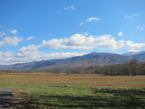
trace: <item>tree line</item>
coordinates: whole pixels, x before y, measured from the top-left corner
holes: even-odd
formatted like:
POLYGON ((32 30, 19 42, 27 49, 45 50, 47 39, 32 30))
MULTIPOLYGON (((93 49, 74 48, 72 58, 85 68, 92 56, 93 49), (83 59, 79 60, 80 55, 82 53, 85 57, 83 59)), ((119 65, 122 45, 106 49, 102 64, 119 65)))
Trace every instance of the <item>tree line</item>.
POLYGON ((60 68, 55 68, 51 70, 48 71, 51 72, 52 72, 57 74, 62 72, 68 74, 68 75, 71 74, 99 74, 106 75, 117 76, 122 75, 129 76, 133 75, 131 76, 141 75, 145 75, 145 62, 139 63, 138 63, 136 58, 133 58, 130 62, 128 61, 124 62, 126 63, 120 64, 109 65, 103 66, 90 66, 86 68, 78 68, 80 67, 71 68, 63 70, 59 69, 60 68))
POLYGON ((71 69, 65 70, 65 73, 70 74, 78 73, 91 74, 99 74, 106 75, 117 76, 122 75, 129 76, 133 75, 131 76, 141 75, 145 75, 145 62, 139 63, 138 63, 136 58, 133 58, 130 62, 128 61, 124 62, 126 63, 120 64, 108 65, 100 67, 98 66, 92 66, 85 68, 87 69, 83 69, 77 68, 79 69, 74 68, 76 69, 71 69))
POLYGON ((91 73, 106 75, 116 76, 119 75, 123 75, 128 76, 133 75, 131 76, 141 75, 145 75, 145 62, 139 63, 137 63, 137 59, 135 58, 133 58, 130 62, 128 61, 122 64, 118 64, 105 66, 101 67, 95 67, 91 66, 93 67, 88 67, 86 70, 91 73))
POLYGON ((141 75, 145 75, 145 62, 139 63, 138 63, 136 58, 133 58, 130 62, 128 61, 122 64, 118 64, 102 66, 90 66, 86 68, 77 67, 73 68, 64 69, 58 68, 47 69, 35 70, 21 70, 17 71, 11 70, 0 70, 0 72, 11 73, 36 73, 34 72, 41 73, 53 73, 57 74, 62 73, 66 73, 67 75, 72 74, 96 74, 109 75, 114 76, 123 75, 128 76, 133 75, 131 76, 141 75))

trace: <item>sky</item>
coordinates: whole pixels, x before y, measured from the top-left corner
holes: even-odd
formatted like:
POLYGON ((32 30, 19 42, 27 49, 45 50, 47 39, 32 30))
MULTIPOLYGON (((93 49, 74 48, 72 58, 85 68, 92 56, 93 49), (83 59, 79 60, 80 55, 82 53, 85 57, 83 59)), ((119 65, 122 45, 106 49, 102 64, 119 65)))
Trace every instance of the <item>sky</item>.
POLYGON ((88 53, 97 52, 104 52, 121 54, 127 52, 136 52, 140 51, 145 50, 145 0, 0 0, 0 65, 9 65, 18 63, 22 63, 35 61, 55 59, 66 58, 76 56, 80 56, 84 55, 88 53))

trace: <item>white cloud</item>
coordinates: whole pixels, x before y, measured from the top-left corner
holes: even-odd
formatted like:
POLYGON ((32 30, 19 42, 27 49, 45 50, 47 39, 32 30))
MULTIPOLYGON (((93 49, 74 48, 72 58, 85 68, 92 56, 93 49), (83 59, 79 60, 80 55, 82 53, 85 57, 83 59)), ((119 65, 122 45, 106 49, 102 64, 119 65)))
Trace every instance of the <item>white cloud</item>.
POLYGON ((132 53, 133 55, 139 53, 141 51, 132 49, 127 52, 128 53, 132 53))
POLYGON ((19 57, 20 57, 20 58, 28 56, 29 57, 30 56, 34 57, 30 54, 33 54, 36 50, 37 52, 38 46, 32 45, 31 45, 27 47, 22 47, 19 51, 18 49, 18 53, 14 56, 19 57))
POLYGON ((89 22, 93 20, 101 20, 99 18, 93 17, 89 17, 91 18, 85 20, 88 22, 89 22))
POLYGON ((10 51, 8 51, 4 53, 0 51, 0 59, 2 59, 2 57, 9 57, 13 56, 13 53, 10 51))
POLYGON ((0 51, 0 65, 4 65, 6 60, 10 57, 14 55, 13 54, 11 51, 8 51, 4 53, 0 51))
POLYGON ((68 48, 64 45, 60 45, 63 41, 63 37, 62 39, 58 40, 60 39, 53 39, 49 41, 47 41, 43 40, 42 45, 43 46, 50 49, 64 49, 68 48))
POLYGON ((15 47, 18 43, 18 42, 22 41, 22 38, 18 38, 17 36, 13 37, 12 38, 10 37, 6 37, 2 40, 4 41, 0 41, 0 47, 3 46, 11 46, 15 45, 15 47))
POLYGON ((25 62, 29 61, 33 61, 46 60, 55 59, 66 58, 74 56, 78 56, 86 54, 85 52, 79 52, 81 53, 75 52, 67 52, 53 53, 49 53, 38 51, 37 52, 38 46, 32 45, 31 45, 27 47, 22 47, 15 56, 16 59, 16 57, 19 58, 24 58, 28 61, 25 62))
POLYGON ((11 32, 10 30, 11 34, 16 34, 17 32, 17 30, 11 30, 11 32))
POLYGON ((43 39, 42 46, 46 47, 44 48, 53 49, 69 49, 67 48, 75 49, 86 50, 90 50, 96 48, 100 49, 98 48, 108 49, 106 48, 112 49, 116 49, 116 46, 117 42, 116 42, 114 37, 111 37, 111 35, 103 35, 99 37, 94 36, 90 35, 91 36, 87 37, 83 34, 76 34, 74 35, 73 35, 69 38, 62 39, 64 38, 58 39, 53 39, 48 41, 44 40, 43 39))
POLYGON ((140 30, 144 29, 145 26, 137 26, 137 29, 141 29, 140 30))
POLYGON ((68 38, 54 39, 48 40, 50 41, 43 40, 42 45, 40 46, 42 46, 49 49, 75 49, 84 50, 101 49, 117 50, 120 49, 137 49, 141 48, 145 46, 145 43, 134 43, 134 42, 129 40, 127 41, 122 40, 116 41, 114 36, 113 38, 112 35, 103 35, 98 37, 91 35, 87 37, 85 34, 75 34, 68 38))
POLYGON ((135 43, 132 41, 128 40, 127 42, 126 40, 126 46, 124 47, 132 49, 137 49, 141 48, 145 46, 145 43, 135 43))
MULTIPOLYGON (((55 52, 49 53, 38 51, 39 46, 40 47, 44 47, 50 49, 73 49, 86 50, 90 51, 93 49, 104 49, 111 50, 115 51, 121 49, 137 50, 143 47, 145 47, 145 43, 134 43, 133 41, 127 40, 129 41, 119 40, 118 41, 111 35, 106 35, 98 36, 89 35, 89 37, 87 33, 83 33, 85 34, 75 34, 69 37, 70 38, 52 39, 48 41, 44 40, 43 41, 41 45, 30 45, 26 47, 23 47, 17 51, 18 52, 14 55, 10 52, 8 52, 4 53, 0 52, 0 64, 11 64, 28 62, 44 60, 56 59, 65 58, 76 56, 81 56, 85 54, 87 54, 87 52, 65 52, 53 53, 55 52)), ((6 40, 2 40, 4 41, 0 42, 0 46, 5 46, 9 44, 10 45, 14 45, 17 43, 10 43, 10 42, 6 40), (1 43, 3 42, 8 42, 6 43, 1 43)), ((14 37, 12 38, 7 38, 13 42, 14 38, 14 37)), ((16 36, 15 39, 16 37, 15 41, 17 38, 16 36)), ((19 41, 22 40, 21 38, 19 41)))
POLYGON ((3 37, 4 35, 8 35, 4 32, 0 32, 0 37, 3 37))
POLYGON ((63 7, 64 10, 70 10, 68 9, 75 10, 75 7, 72 5, 73 6, 63 7))
POLYGON ((19 51, 19 52, 32 51, 37 51, 37 50, 39 47, 40 46, 30 45, 27 47, 22 47, 19 51))
POLYGON ((34 38, 33 36, 29 36, 31 37, 27 38, 27 40, 30 40, 34 38))
POLYGON ((118 34, 118 36, 123 36, 124 35, 122 31, 121 30, 118 34))
POLYGON ((79 26, 80 26, 86 23, 86 22, 97 21, 101 19, 95 17, 91 17, 87 19, 83 22, 81 22, 79 26))

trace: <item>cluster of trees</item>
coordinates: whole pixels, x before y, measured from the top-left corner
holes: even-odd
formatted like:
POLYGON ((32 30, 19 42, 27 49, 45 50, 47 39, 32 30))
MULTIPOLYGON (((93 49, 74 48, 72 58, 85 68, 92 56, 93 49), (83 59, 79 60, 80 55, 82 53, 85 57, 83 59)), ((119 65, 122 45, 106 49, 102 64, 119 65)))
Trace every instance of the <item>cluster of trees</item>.
POLYGON ((87 71, 88 72, 98 74, 109 75, 113 76, 122 75, 128 76, 131 75, 135 76, 136 75, 145 75, 145 62, 139 63, 137 63, 137 59, 132 59, 131 62, 126 62, 123 64, 111 65, 100 67, 95 67, 93 66, 86 69, 87 71))

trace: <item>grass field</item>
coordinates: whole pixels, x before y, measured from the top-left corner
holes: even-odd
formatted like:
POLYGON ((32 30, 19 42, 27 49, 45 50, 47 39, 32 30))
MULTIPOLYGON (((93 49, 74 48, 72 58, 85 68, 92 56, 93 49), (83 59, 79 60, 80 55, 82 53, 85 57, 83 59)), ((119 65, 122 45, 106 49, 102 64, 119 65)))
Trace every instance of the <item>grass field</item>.
MULTIPOLYGON (((96 74, 71 74, 69 75, 65 74, 37 73, 0 73, 0 88, 9 88, 14 90, 13 94, 16 96, 21 96, 22 100, 17 101, 13 101, 13 104, 23 104, 21 108, 28 109, 34 108, 49 109, 77 109, 105 109, 140 109, 144 109, 145 107, 145 76, 104 76, 96 74)), ((13 105, 15 106, 11 106, 11 108, 15 108, 17 106, 13 105)))

